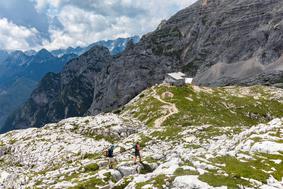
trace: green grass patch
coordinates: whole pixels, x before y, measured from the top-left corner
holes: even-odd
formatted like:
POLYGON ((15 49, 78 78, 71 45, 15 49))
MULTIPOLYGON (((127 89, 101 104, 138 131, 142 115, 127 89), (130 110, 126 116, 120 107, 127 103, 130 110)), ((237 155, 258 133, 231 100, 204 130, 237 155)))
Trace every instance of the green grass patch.
POLYGON ((38 172, 35 172, 34 175, 44 175, 48 172, 54 171, 60 168, 60 166, 59 165, 55 165, 53 166, 52 166, 38 172))
POLYGON ((73 181, 74 179, 78 179, 80 174, 81 173, 77 173, 76 172, 66 175, 64 175, 64 179, 62 180, 67 181, 73 181))
POLYGON ((85 172, 94 172, 98 170, 99 170, 99 168, 98 164, 94 163, 84 166, 85 172))
POLYGON ((272 171, 271 175, 276 179, 279 181, 281 181, 283 177, 283 154, 266 154, 260 153, 258 154, 257 154, 256 158, 266 167, 268 171, 272 171), (279 164, 274 162, 277 160, 281 160, 281 162, 279 164), (274 170, 270 169, 272 168, 276 169, 274 170))
POLYGON ((18 141, 16 139, 12 139, 8 142, 11 144, 14 144, 18 141))
MULTIPOLYGON (((257 100, 250 96, 241 97, 233 96, 222 88, 213 89, 213 93, 205 92, 195 92, 191 86, 186 86, 182 87, 171 87, 170 90, 175 96, 169 102, 175 103, 180 112, 179 114, 176 114, 166 121, 167 125, 172 125, 175 123, 182 124, 183 126, 198 125, 208 124, 212 125, 221 126, 227 126, 246 125, 248 126, 269 121, 268 114, 269 114, 275 117, 281 117, 283 113, 280 109, 283 108, 283 104, 277 101, 261 98, 257 100), (193 101, 190 101, 185 97, 189 97, 193 101)), ((161 95, 164 90, 166 90, 169 88, 160 90, 161 95)))
POLYGON ((208 183, 210 185, 215 187, 226 186, 229 188, 236 188, 239 186, 243 186, 252 187, 251 183, 244 179, 243 178, 249 179, 253 179, 261 182, 265 184, 270 175, 265 171, 269 171, 272 169, 264 162, 263 162, 261 158, 256 158, 256 159, 245 162, 240 161, 234 157, 229 156, 217 157, 211 161, 229 176, 225 176, 217 173, 216 170, 209 170, 209 172, 202 175, 198 178, 201 180, 208 183), (223 164, 226 166, 218 166, 223 164))
POLYGON ((87 179, 89 180, 85 181, 78 183, 78 185, 74 187, 69 188, 71 189, 97 189, 101 188, 98 186, 104 186, 106 184, 103 180, 96 178, 90 178, 92 179, 87 179))
POLYGON ((143 158, 143 159, 145 159, 143 160, 149 163, 155 163, 159 161, 155 159, 150 156, 148 156, 143 158))
POLYGON ((138 119, 146 124, 150 127, 153 127, 154 125, 155 120, 164 115, 161 111, 162 111, 162 108, 161 108, 164 104, 159 101, 153 97, 152 96, 145 98, 144 98, 139 101, 136 103, 131 107, 125 110, 132 111, 133 113, 133 115, 132 116, 138 119))
POLYGON ((82 157, 84 159, 97 159, 102 157, 104 155, 97 153, 85 153, 87 154, 83 154, 82 157))
POLYGON ((182 127, 176 126, 173 127, 167 126, 161 131, 155 131, 150 135, 153 137, 155 137, 162 140, 172 140, 177 139, 181 136, 178 134, 183 130, 182 127))
POLYGON ((103 176, 105 177, 104 180, 103 178, 104 182, 112 181, 114 184, 116 181, 112 175, 111 172, 106 172, 108 173, 104 173, 103 176))
POLYGON ((143 133, 141 136, 140 134, 140 145, 141 147, 145 147, 147 142, 151 141, 153 139, 151 137, 147 136, 146 137, 143 133))
POLYGON ((268 171, 269 169, 266 170, 267 167, 266 166, 261 160, 261 159, 250 160, 247 162, 242 162, 233 157, 228 156, 224 156, 224 157, 217 158, 216 157, 215 162, 221 164, 223 163, 227 165, 222 169, 225 171, 225 172, 234 177, 238 177, 251 178, 263 182, 261 183, 266 183, 266 182, 269 177, 269 175, 268 174, 264 172, 264 170, 268 171))
POLYGON ((196 172, 198 171, 186 170, 182 168, 179 168, 175 170, 174 175, 177 176, 193 175, 197 175, 200 173, 196 172))
POLYGON ((155 187, 156 187, 161 189, 166 187, 164 187, 166 183, 166 180, 167 182, 169 179, 169 182, 171 178, 166 177, 168 176, 161 174, 163 175, 158 175, 158 176, 150 180, 144 182, 138 183, 136 185, 136 189, 140 189, 144 186, 150 184, 151 184, 155 187))
POLYGON ((111 143, 115 143, 116 139, 112 136, 99 135, 95 135, 94 138, 95 140, 100 141, 98 140, 103 140, 103 138, 106 142, 107 141, 111 143))
POLYGON ((128 176, 128 177, 123 178, 122 182, 118 182, 120 183, 118 184, 117 185, 112 188, 114 189, 123 189, 127 187, 125 186, 129 186, 128 185, 133 179, 133 177, 132 176, 128 176))
POLYGON ((202 175, 199 176, 199 179, 202 181, 207 183, 211 186, 216 187, 227 186, 228 189, 235 189, 240 187, 238 186, 250 186, 250 184, 249 182, 238 177, 227 176, 219 175, 215 173, 213 173, 209 172, 211 173, 206 173, 202 175))

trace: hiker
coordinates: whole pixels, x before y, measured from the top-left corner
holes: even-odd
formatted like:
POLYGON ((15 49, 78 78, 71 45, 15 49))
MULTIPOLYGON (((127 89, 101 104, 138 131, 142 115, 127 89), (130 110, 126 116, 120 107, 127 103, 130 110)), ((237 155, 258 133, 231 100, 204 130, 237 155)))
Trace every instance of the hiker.
POLYGON ((105 156, 108 157, 108 161, 109 169, 112 169, 113 167, 113 165, 115 161, 114 156, 114 152, 115 146, 113 143, 106 152, 105 156))
POLYGON ((134 163, 136 164, 137 157, 139 157, 139 162, 142 162, 141 157, 140 150, 140 146, 139 142, 136 142, 135 146, 134 144, 134 163))

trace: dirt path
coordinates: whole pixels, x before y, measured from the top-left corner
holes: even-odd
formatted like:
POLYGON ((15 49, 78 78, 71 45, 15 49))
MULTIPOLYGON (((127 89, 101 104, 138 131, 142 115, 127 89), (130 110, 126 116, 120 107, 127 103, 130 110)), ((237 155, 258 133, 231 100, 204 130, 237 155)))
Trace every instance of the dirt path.
POLYGON ((168 118, 173 115, 178 113, 179 111, 176 106, 175 104, 167 102, 162 99, 161 98, 157 93, 154 87, 153 89, 154 95, 152 96, 156 99, 166 105, 165 107, 164 105, 164 107, 168 113, 165 115, 155 120, 154 125, 154 127, 161 127, 162 125, 167 119, 168 118))

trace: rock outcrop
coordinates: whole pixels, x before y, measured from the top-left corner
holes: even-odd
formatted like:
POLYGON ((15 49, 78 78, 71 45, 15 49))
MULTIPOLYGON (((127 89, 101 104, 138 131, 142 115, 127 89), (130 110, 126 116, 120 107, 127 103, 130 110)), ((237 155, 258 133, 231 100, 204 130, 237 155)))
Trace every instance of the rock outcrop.
MULTIPOLYGON (((159 26, 154 32, 144 35, 139 43, 134 45, 129 45, 123 53, 113 58, 109 57, 100 69, 94 71, 90 68, 88 77, 78 78, 72 82, 68 83, 61 81, 65 88, 80 94, 72 95, 58 92, 57 103, 48 103, 42 113, 44 117, 36 115, 41 109, 32 99, 27 102, 24 107, 12 116, 7 124, 7 128, 22 128, 32 126, 40 127, 47 121, 56 121, 63 118, 76 115, 87 114, 94 115, 101 112, 107 112, 121 107, 146 88, 163 81, 165 73, 182 70, 192 77, 196 76, 195 83, 214 86, 236 84, 274 84, 282 81, 282 73, 279 68, 268 69, 269 65, 279 60, 283 52, 283 31, 282 18, 283 2, 279 0, 268 0, 264 1, 252 0, 239 1, 231 0, 208 1, 208 6, 202 6, 202 1, 198 1, 191 6, 181 11, 159 26), (55 116, 50 116, 48 112, 56 112, 55 116), (207 70, 213 65, 211 71, 207 70), (81 85, 82 81, 87 84, 81 85), (236 67, 240 69, 231 70, 236 67), (244 73, 237 73, 244 70, 244 73), (22 126, 22 122, 27 123, 22 126)), ((91 57, 99 57, 99 52, 89 51, 87 60, 83 54, 76 62, 81 65, 80 60, 88 65, 97 65, 91 57)), ((78 68, 68 74, 68 78, 81 72, 78 68)), ((33 96, 37 95, 35 90, 33 96)), ((64 76, 65 71, 60 75, 64 76)))
MULTIPOLYGON (((141 122, 120 117, 113 114, 105 114, 94 117, 72 118, 67 119, 55 124, 49 124, 41 129, 32 128, 24 130, 14 131, 1 136, 0 147, 0 156, 1 160, 0 171, 0 188, 21 188, 34 187, 37 185, 41 188, 67 188, 75 185, 65 181, 72 175, 78 179, 81 173, 82 180, 86 180, 93 178, 92 174, 99 169, 107 168, 107 159, 103 157, 103 151, 110 146, 112 142, 120 140, 140 131, 145 127, 141 122), (62 180, 62 182, 56 182, 57 179, 62 180)), ((107 179, 112 179, 120 180, 123 172, 113 170, 111 171, 104 170, 100 173, 104 179, 103 174, 107 173, 110 174, 107 179)))

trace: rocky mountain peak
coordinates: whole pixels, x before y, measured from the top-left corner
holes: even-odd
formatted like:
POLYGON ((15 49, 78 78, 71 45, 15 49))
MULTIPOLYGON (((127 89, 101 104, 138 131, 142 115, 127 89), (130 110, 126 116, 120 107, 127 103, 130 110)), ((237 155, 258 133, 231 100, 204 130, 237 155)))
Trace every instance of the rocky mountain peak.
POLYGON ((44 58, 47 59, 55 57, 49 52, 49 51, 45 49, 42 49, 36 53, 35 56, 36 57, 44 58))
POLYGON ((109 49, 107 47, 101 46, 95 46, 93 47, 85 53, 84 54, 83 56, 92 55, 99 57, 107 56, 111 56, 110 53, 109 49))

